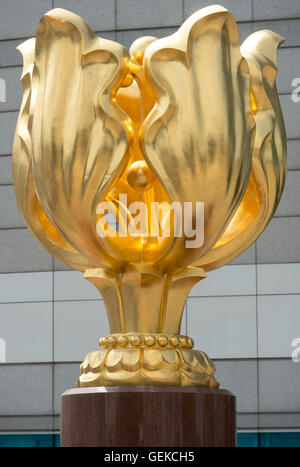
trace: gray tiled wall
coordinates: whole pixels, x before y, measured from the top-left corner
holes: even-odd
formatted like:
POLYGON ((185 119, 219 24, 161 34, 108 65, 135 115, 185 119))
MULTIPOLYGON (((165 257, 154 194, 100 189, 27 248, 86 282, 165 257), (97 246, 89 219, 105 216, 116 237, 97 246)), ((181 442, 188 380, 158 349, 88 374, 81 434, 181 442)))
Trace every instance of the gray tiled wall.
MULTIPOLYGON (((86 352, 96 348, 98 339, 109 331, 103 302, 95 288, 75 272, 51 257, 28 232, 17 210, 12 186, 11 157, 13 138, 22 92, 19 80, 22 62, 21 55, 15 50, 17 45, 34 34, 41 15, 54 7, 62 7, 80 14, 100 36, 121 42, 128 47, 138 37, 145 35, 160 37, 173 33, 183 20, 199 8, 209 5, 205 0, 33 0, 0 0, 0 78, 6 81, 6 102, 0 102, 0 337, 6 341, 5 363, 0 364, 0 407, 0 431, 51 431, 59 428, 59 394, 73 385, 79 374, 79 365, 86 352)), ((274 218, 258 241, 228 266, 209 274, 208 278, 194 288, 187 302, 182 329, 194 338, 198 347, 206 351, 214 359, 220 384, 237 395, 238 425, 239 429, 300 429, 300 365, 291 361, 291 341, 300 335, 300 170, 300 103, 294 103, 291 97, 293 79, 300 78, 300 0, 224 0, 221 4, 230 9, 237 19, 241 41, 254 31, 266 28, 281 34, 286 40, 278 53, 279 71, 277 83, 285 120, 288 139, 288 171, 285 192, 274 218)))

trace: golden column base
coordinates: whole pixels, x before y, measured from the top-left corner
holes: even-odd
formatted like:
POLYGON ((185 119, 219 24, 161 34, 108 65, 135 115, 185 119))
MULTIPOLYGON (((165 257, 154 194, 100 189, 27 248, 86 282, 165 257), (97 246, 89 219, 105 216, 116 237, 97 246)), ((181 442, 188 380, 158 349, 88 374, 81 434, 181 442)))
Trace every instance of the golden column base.
POLYGON ((100 339, 100 350, 88 353, 83 362, 80 369, 81 374, 76 384, 77 387, 100 386, 149 386, 157 385, 180 386, 194 386, 218 388, 220 384, 214 379, 215 368, 208 356, 203 352, 193 350, 194 342, 190 337, 179 334, 183 309, 188 295, 194 284, 206 277, 202 268, 188 267, 169 273, 162 273, 153 266, 139 264, 130 266, 121 273, 116 273, 103 269, 90 269, 85 272, 84 277, 96 286, 103 296, 108 316, 111 334, 100 339))
POLYGON ((76 387, 129 385, 144 386, 154 385, 193 386, 219 388, 219 383, 214 379, 215 366, 204 352, 192 350, 193 340, 186 336, 172 334, 144 334, 127 333, 123 334, 113 334, 100 339, 100 346, 104 349, 88 353, 80 367, 81 374, 77 382, 76 387))

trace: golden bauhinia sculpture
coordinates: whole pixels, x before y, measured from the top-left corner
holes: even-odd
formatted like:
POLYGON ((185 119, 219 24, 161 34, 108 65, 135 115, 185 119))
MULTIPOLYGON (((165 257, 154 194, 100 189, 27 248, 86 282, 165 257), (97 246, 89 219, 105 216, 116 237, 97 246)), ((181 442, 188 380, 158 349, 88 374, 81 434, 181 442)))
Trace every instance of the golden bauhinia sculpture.
POLYGON ((253 33, 240 47, 236 22, 230 12, 218 4, 198 11, 186 20, 176 33, 162 39, 143 37, 134 42, 129 51, 122 45, 96 36, 83 19, 64 9, 55 9, 44 15, 39 24, 36 37, 26 41, 19 48, 24 58, 22 78, 24 95, 16 130, 13 155, 13 177, 18 206, 29 229, 50 254, 71 267, 84 272, 84 277, 99 289, 106 305, 111 334, 100 339, 100 350, 89 353, 82 364, 77 386, 124 385, 166 385, 219 387, 214 375, 215 368, 205 353, 193 349, 193 339, 179 334, 183 308, 190 289, 211 270, 229 262, 251 245, 263 231, 273 215, 282 194, 286 169, 286 137, 275 81, 277 70, 276 49, 284 39, 268 30, 253 33))

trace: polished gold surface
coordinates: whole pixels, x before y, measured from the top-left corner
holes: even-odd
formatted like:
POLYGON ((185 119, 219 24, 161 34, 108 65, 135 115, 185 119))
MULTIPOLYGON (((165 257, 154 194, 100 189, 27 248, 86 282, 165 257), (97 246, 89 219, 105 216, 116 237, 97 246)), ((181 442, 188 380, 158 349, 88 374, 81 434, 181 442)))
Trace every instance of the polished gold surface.
POLYGON ((24 94, 16 130, 13 155, 13 176, 17 202, 26 225, 48 252, 67 265, 84 272, 84 277, 96 286, 103 296, 108 315, 111 335, 101 340, 101 350, 88 354, 81 367, 79 386, 126 384, 155 384, 217 386, 213 365, 205 354, 192 349, 190 338, 179 335, 183 308, 190 290, 207 272, 232 260, 252 244, 263 231, 274 213, 281 197, 286 173, 286 137, 275 81, 277 70, 277 48, 284 39, 268 30, 253 33, 240 47, 237 26, 232 14, 220 5, 203 8, 188 18, 175 34, 164 38, 144 37, 134 42, 129 51, 118 43, 97 37, 82 18, 61 8, 50 11, 40 21, 35 39, 29 39, 19 47, 24 59, 22 78, 24 94), (183 209, 186 203, 193 205, 184 220, 197 227, 197 202, 204 205, 203 240, 197 247, 190 247, 197 234, 189 235, 180 223, 179 235, 171 202, 183 209), (99 203, 105 203, 115 211, 115 224, 110 224, 102 211, 98 209, 99 203), (155 236, 149 226, 154 216, 154 203, 161 203, 155 236), (128 208, 140 201, 148 208, 143 214, 128 208), (131 226, 136 228, 136 235, 130 235, 131 226), (169 224, 169 234, 165 235, 164 227, 169 224))
POLYGON ((90 352, 86 357, 80 368, 81 374, 76 387, 96 386, 136 385, 139 386, 146 385, 199 386, 215 388, 219 386, 213 375, 215 371, 215 367, 205 353, 197 350, 193 351, 179 348, 175 349, 153 348, 140 347, 138 348, 114 348, 102 351, 98 351, 90 352))

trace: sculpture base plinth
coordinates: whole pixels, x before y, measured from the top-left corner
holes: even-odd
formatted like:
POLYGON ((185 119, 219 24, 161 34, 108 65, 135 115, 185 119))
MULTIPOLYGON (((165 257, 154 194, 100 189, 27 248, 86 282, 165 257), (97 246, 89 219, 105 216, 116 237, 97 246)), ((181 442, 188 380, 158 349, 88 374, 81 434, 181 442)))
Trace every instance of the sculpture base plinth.
POLYGON ((201 447, 213 446, 228 447, 235 446, 236 439, 235 426, 235 396, 226 390, 205 388, 189 387, 154 386, 140 387, 119 386, 117 387, 99 387, 79 388, 67 390, 61 397, 61 446, 66 447, 201 447))

